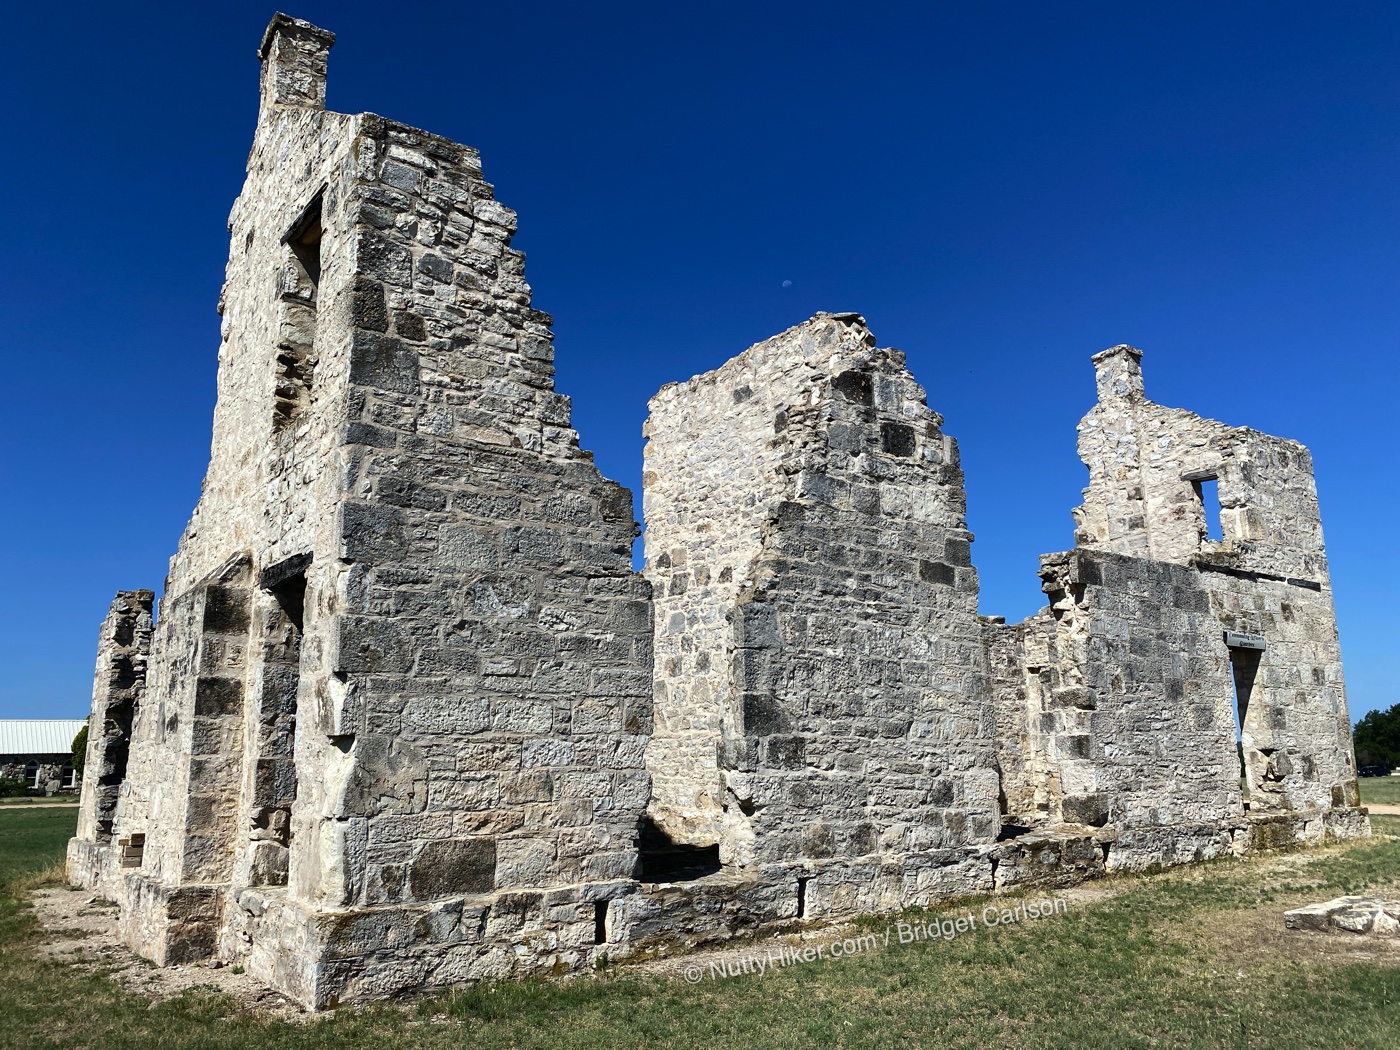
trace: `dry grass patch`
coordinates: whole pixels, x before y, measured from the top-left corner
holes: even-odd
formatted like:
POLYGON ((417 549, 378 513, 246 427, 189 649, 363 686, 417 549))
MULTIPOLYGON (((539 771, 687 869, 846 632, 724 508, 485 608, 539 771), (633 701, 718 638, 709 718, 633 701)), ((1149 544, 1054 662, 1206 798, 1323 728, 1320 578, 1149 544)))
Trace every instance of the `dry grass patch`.
MULTIPOLYGON (((1083 886, 1071 913, 937 942, 916 943, 754 975, 690 984, 681 975, 613 970, 566 982, 524 981, 476 986, 396 1004, 346 1010, 291 1025, 233 997, 196 986, 162 1000, 139 990, 162 976, 138 967, 118 985, 100 963, 48 962, 39 955, 46 939, 15 883, 51 867, 61 854, 61 834, 43 851, 17 856, 5 824, 29 813, 0 814, 0 871, 9 872, 0 900, 0 1045, 17 1050, 90 1047, 105 1050, 360 1050, 495 1050, 749 1046, 804 1049, 813 1046, 996 1048, 1029 1046, 1041 1050, 1126 1050, 1169 1047, 1292 1050, 1322 1046, 1394 1050, 1400 1025, 1400 967, 1384 948, 1302 941, 1282 931, 1282 911, 1297 903, 1400 886, 1400 839, 1386 837, 1321 852, 1223 862, 1083 886)), ((76 928, 108 921, 99 905, 80 906, 60 924, 76 928)), ((1400 830, 1400 820, 1378 818, 1377 830, 1400 830)), ((39 812, 44 820, 63 820, 66 814, 39 812)), ((31 827, 30 844, 45 837, 31 827)))

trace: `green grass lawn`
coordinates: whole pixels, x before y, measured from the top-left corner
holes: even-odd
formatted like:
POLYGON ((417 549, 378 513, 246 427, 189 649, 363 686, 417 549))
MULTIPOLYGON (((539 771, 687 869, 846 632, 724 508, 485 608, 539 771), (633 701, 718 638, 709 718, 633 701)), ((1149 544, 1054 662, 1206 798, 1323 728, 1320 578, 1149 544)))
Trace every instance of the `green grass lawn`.
POLYGON ((16 796, 0 798, 0 807, 15 805, 53 804, 62 805, 78 805, 79 799, 77 794, 60 794, 53 796, 16 796))
POLYGON ((75 809, 50 810, 39 808, 29 808, 0 814, 0 893, 13 882, 49 868, 64 860, 67 843, 76 830, 77 813, 75 809))
MULTIPOLYGON (((11 886, 0 888, 0 1045, 13 1050, 48 1048, 248 1050, 267 1048, 374 1048, 378 1050, 615 1047, 938 1047, 1118 1050, 1147 1047, 1394 1050, 1400 1043, 1400 966, 1348 956, 1324 960, 1280 934, 1285 908, 1353 891, 1400 892, 1400 819, 1376 817, 1377 838, 1291 870, 1270 870, 1259 860, 1220 862, 1115 882, 1123 893, 1074 908, 1070 914, 964 936, 950 943, 924 942, 752 976, 688 985, 684 980, 632 975, 617 967, 608 976, 561 983, 530 981, 467 989, 407 1004, 345 1010, 304 1025, 259 1019, 219 995, 191 994, 154 1006, 99 975, 33 958, 38 935, 26 906, 11 886)), ((0 883, 58 861, 74 823, 73 811, 0 812, 0 883)))
POLYGON ((1394 777, 1382 777, 1360 778, 1358 782, 1363 805, 1378 804, 1400 805, 1400 776, 1394 777))

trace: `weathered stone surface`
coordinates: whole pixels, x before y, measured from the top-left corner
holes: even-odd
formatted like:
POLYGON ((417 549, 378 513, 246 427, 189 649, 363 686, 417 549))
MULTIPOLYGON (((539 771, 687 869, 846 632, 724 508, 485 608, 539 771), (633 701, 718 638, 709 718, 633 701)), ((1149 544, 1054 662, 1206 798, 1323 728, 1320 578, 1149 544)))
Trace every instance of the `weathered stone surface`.
POLYGON ((69 852, 69 867, 75 878, 94 887, 110 873, 113 835, 122 786, 126 780, 134 720, 145 691, 152 635, 153 591, 140 590, 118 592, 101 626, 84 765, 84 779, 75 838, 69 852))
MULTIPOLYGON (((1062 820, 1129 828, 1226 823, 1239 817, 1356 807, 1358 800, 1339 650, 1310 457, 1301 445, 1153 404, 1144 397, 1139 351, 1119 346, 1095 356, 1101 401, 1080 423, 1080 453, 1091 473, 1074 551, 1042 557, 1041 578, 1051 606, 1019 626, 987 623, 1005 796, 1011 821, 1029 826, 1062 820), (1200 484, 1219 478, 1222 540, 1209 540, 1200 484), (1236 744, 1236 698, 1247 789, 1242 791, 1236 744)), ((1139 858, 1120 840, 1110 864, 1134 866, 1160 862, 1160 849, 1145 850, 1139 858)))
MULTIPOLYGON (((145 659, 151 592, 121 596, 104 626, 93 725, 136 699, 126 770, 115 769, 120 731, 95 734, 73 874, 119 900, 128 943, 161 963, 219 954, 311 1005, 418 984, 433 976, 408 933, 361 935, 375 924, 474 909, 453 959, 461 976, 553 968, 548 952, 519 952, 524 924, 504 920, 521 895, 632 885, 636 829, 650 791, 642 751, 651 720, 649 588, 628 563, 636 530, 629 493, 600 476, 569 425, 568 400, 553 392, 549 317, 532 308, 521 255, 509 247, 515 216, 495 201, 474 151, 375 116, 326 113, 323 88, 331 34, 279 14, 263 42, 262 106, 244 187, 232 211, 212 455, 202 497, 172 561, 161 612, 139 680, 113 686, 118 658, 145 659)), ((592 903, 579 914, 530 913, 529 937, 571 945, 570 964, 585 965, 595 952, 592 903)))
POLYGON ((1362 896, 1344 896, 1319 904, 1311 905, 1285 912, 1285 928, 1315 932, 1342 931, 1355 934, 1385 936, 1400 936, 1400 901, 1362 896))
POLYGON ((1220 856, 1370 834, 1357 797, 1340 658, 1310 460, 1303 446, 1154 405, 1144 397, 1138 351, 1119 346, 1096 356, 1100 401, 1080 425, 1080 454, 1091 471, 1073 548, 1040 561, 1048 607, 1019 625, 981 615, 957 447, 896 350, 881 349, 857 314, 821 314, 652 399, 645 461, 646 581, 631 571, 632 494, 601 477, 570 426, 570 400, 553 389, 552 319, 532 307, 513 213, 496 201, 473 150, 376 116, 324 111, 328 32, 278 14, 262 42, 262 104, 245 186, 232 211, 211 461, 201 498, 173 557, 157 622, 150 590, 120 593, 101 631, 79 831, 69 847, 70 877, 117 901, 124 940, 162 964, 220 956, 313 1008, 477 979, 572 969, 643 948, 713 942, 806 922, 1220 856), (1209 540, 1202 487, 1219 482, 1224 539, 1209 540), (1245 793, 1235 747, 1234 694, 1241 699, 1245 793))
POLYGON ((645 470, 647 575, 654 586, 657 724, 647 751, 655 788, 652 815, 675 839, 718 844, 723 861, 742 866, 808 858, 891 857, 994 839, 999 828, 992 730, 984 697, 985 669, 958 451, 895 350, 882 350, 857 315, 823 315, 748 350, 715 371, 663 389, 651 402, 645 470))

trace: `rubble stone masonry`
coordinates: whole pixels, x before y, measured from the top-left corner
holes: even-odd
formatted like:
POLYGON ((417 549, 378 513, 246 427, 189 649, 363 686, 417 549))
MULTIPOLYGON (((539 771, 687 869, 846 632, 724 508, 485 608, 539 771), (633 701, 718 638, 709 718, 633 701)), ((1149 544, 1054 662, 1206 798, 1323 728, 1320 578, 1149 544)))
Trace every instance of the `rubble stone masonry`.
POLYGON ((896 351, 880 349, 858 315, 823 315, 748 350, 714 372, 662 390, 651 402, 645 470, 647 571, 655 593, 657 725, 647 756, 655 782, 653 817, 677 838, 719 842, 721 860, 738 864, 927 853, 994 839, 999 828, 994 751, 962 477, 956 448, 896 351))
POLYGON ((1095 357, 1100 400, 1079 427, 1090 478, 1071 550, 1041 559, 1046 608, 1020 625, 981 615, 958 449, 897 350, 881 348, 859 315, 823 313, 652 399, 644 473, 646 578, 630 566, 636 530, 631 493, 601 476, 570 425, 570 400, 554 390, 552 318, 533 307, 512 211, 497 201, 473 149, 371 114, 341 115, 324 109, 330 32, 278 14, 261 42, 261 105, 244 187, 231 211, 211 457, 200 500, 173 556, 158 610, 151 591, 120 592, 101 628, 78 834, 69 845, 69 878, 117 902, 125 942, 161 965, 223 959, 313 1009, 483 978, 568 971, 608 958, 1018 886, 1065 885, 1109 871, 1370 832, 1358 802, 1340 655, 1310 457, 1303 446, 1148 402, 1136 350, 1118 346, 1095 357), (1222 535, 1211 539, 1208 490, 1218 485, 1222 535))
MULTIPOLYGON (((311 1006, 520 970, 582 965, 594 955, 610 897, 633 884, 636 828, 650 793, 642 754, 652 715, 649 587, 629 566, 636 526, 629 492, 600 476, 569 425, 569 400, 553 391, 551 318, 532 308, 521 254, 510 247, 516 216, 496 200, 473 150, 372 115, 345 116, 322 109, 329 33, 279 15, 263 42, 263 100, 245 186, 232 211, 212 457, 202 497, 170 566, 113 830, 125 855, 86 825, 73 847, 74 873, 118 898, 128 943, 162 964, 219 955, 311 1006)), ((110 792, 88 773, 93 808, 110 792)))

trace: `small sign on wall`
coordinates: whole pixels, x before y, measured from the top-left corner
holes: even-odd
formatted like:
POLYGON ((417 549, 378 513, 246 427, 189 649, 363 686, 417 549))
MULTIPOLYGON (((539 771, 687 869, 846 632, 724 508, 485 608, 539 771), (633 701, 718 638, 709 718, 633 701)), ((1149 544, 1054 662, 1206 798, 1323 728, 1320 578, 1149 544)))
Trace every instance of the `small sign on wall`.
POLYGON ((1225 642, 1227 647, 1262 651, 1267 647, 1263 636, 1253 634, 1225 631, 1225 642))

